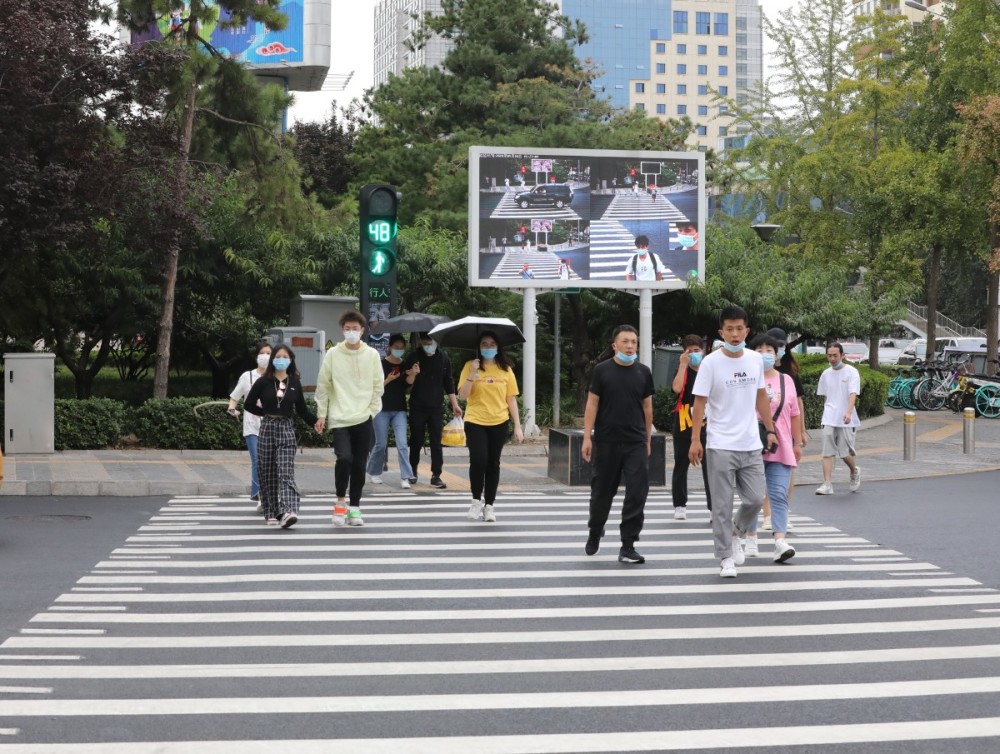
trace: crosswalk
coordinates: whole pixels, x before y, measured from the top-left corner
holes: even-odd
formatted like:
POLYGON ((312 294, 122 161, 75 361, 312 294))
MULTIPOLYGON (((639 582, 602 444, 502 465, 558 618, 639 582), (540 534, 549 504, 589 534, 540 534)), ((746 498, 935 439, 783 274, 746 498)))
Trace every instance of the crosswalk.
MULTIPOLYGON (((614 279, 623 280, 631 259, 636 254, 635 235, 619 219, 603 219, 592 221, 590 227, 590 240, 589 279, 614 279)), ((662 269, 663 280, 676 282, 679 278, 672 269, 664 265, 662 269)), ((671 248, 679 244, 679 238, 675 226, 671 226, 669 238, 671 248)))
POLYGON ((667 493, 650 494, 640 549, 647 564, 631 567, 616 562, 615 509, 600 554, 585 557, 587 494, 581 491, 506 494, 497 499, 497 524, 466 522, 467 501, 460 493, 375 493, 365 500, 365 528, 334 529, 329 522, 329 498, 305 498, 299 523, 291 530, 266 528, 244 500, 176 497, 0 648, 0 749, 9 752, 180 754, 253 751, 351 753, 755 751, 864 752, 997 751, 1000 738, 1000 593, 980 583, 801 515, 794 517, 795 559, 775 565, 762 535, 760 558, 748 558, 736 580, 719 579, 703 497, 690 501, 688 521, 674 521, 667 493))
POLYGON ((539 219, 570 220, 582 220, 581 216, 569 205, 558 208, 554 206, 540 205, 531 205, 525 208, 520 207, 514 199, 516 193, 512 190, 503 194, 498 205, 491 212, 490 217, 494 219, 510 219, 525 220, 535 218, 539 219))
MULTIPOLYGON (((523 265, 528 264, 534 275, 534 279, 558 279, 559 275, 560 259, 557 252, 530 252, 517 250, 507 252, 490 276, 491 279, 520 279, 522 275, 523 265)), ((570 280, 580 280, 581 276, 571 267, 568 272, 570 280)))
POLYGON ((615 193, 613 200, 608 207, 598 219, 613 220, 638 220, 651 221, 660 220, 668 222, 690 222, 690 218, 678 209, 665 195, 661 194, 654 200, 648 194, 627 191, 615 193))

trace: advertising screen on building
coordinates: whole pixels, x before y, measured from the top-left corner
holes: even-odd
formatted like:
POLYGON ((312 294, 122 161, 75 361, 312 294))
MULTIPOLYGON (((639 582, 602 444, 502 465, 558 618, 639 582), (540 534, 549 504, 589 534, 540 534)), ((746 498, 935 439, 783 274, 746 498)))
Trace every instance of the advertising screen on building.
POLYGON ((704 155, 699 152, 644 152, 518 148, 471 147, 469 163, 469 281, 471 286, 559 288, 567 287, 680 289, 704 278, 704 224, 707 207, 704 185, 704 155))
MULTIPOLYGON (((222 54, 244 62, 251 66, 272 67, 287 63, 301 63, 304 59, 304 14, 302 0, 285 0, 278 9, 289 19, 285 30, 276 31, 261 23, 249 21, 244 25, 228 28, 229 13, 223 4, 210 0, 202 0, 202 4, 213 9, 214 20, 205 22, 199 32, 202 37, 208 39, 211 45, 222 54)), ((170 39, 172 31, 182 24, 182 19, 187 19, 190 2, 186 0, 178 0, 173 11, 160 16, 154 25, 144 32, 132 34, 132 44, 153 40, 170 39)))

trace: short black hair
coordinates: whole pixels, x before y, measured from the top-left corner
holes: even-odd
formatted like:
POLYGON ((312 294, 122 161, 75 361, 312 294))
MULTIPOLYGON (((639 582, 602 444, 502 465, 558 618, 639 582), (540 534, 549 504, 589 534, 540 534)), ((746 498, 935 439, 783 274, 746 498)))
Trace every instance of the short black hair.
POLYGON ((704 348, 704 340, 700 335, 694 334, 689 334, 682 339, 682 347, 687 348, 693 346, 704 348))
POLYGON ((339 326, 342 327, 349 322, 353 322, 358 324, 363 328, 367 327, 367 322, 364 316, 359 311, 353 310, 348 310, 343 313, 339 319, 339 326))
POLYGON ((825 351, 827 351, 831 348, 837 348, 842 356, 844 352, 843 348, 840 342, 836 341, 832 341, 827 343, 825 347, 825 351))
POLYGON ((736 305, 731 305, 722 309, 719 320, 720 327, 724 324, 725 321, 742 320, 746 326, 749 324, 749 319, 747 313, 743 308, 736 305))
POLYGON ((750 343, 750 349, 755 350, 761 346, 768 346, 772 348, 776 354, 783 343, 774 337, 767 334, 762 334, 753 339, 750 343))
POLYGON ((612 343, 617 337, 619 333, 625 332, 629 332, 638 335, 638 330, 634 326, 627 324, 623 324, 615 328, 612 335, 612 343))
POLYGON ((648 247, 650 242, 649 243, 649 239, 646 235, 642 234, 635 237, 635 247, 648 247))
POLYGON ((388 342, 391 347, 395 343, 400 342, 406 345, 406 338, 401 334, 398 333, 390 335, 388 342))

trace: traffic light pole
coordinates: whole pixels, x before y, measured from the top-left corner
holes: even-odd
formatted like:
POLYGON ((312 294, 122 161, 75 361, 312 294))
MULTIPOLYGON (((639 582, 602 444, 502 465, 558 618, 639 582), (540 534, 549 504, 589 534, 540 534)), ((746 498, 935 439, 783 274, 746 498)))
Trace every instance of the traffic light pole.
MULTIPOLYGON (((387 184, 368 184, 362 187, 359 199, 360 263, 360 310, 370 326, 382 320, 395 316, 397 312, 397 245, 398 225, 397 216, 399 195, 395 187, 387 184)), ((388 354, 388 335, 372 336, 369 329, 368 343, 384 357, 388 354)))

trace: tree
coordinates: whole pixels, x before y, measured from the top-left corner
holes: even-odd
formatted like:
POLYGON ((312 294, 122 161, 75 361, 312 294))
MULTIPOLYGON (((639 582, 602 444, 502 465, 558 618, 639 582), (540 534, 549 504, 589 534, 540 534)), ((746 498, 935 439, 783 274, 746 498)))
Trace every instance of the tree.
POLYGON ((321 204, 331 209, 347 191, 350 184, 358 177, 355 169, 348 161, 354 144, 355 134, 354 124, 350 121, 338 120, 336 113, 331 113, 329 119, 322 123, 297 123, 289 132, 294 141, 294 156, 301 166, 305 177, 304 188, 315 193, 321 204))
MULTIPOLYGON (((232 167, 248 164, 267 166, 278 145, 275 130, 289 98, 274 87, 258 87, 250 73, 237 62, 226 58, 209 43, 210 32, 219 22, 219 6, 206 0, 191 0, 185 3, 175 25, 166 32, 164 45, 180 47, 185 52, 184 65, 160 83, 167 92, 165 118, 173 124, 179 137, 171 195, 178 207, 190 200, 194 155, 204 162, 220 161, 232 167)), ((191 248, 190 225, 166 218, 174 231, 162 250, 164 260, 162 294, 158 325, 154 397, 166 398, 179 264, 182 248, 191 248)), ((144 31, 179 6, 174 0, 119 0, 117 18, 125 27, 135 31, 144 31)), ((283 29, 288 20, 277 10, 280 0, 227 0, 228 25, 239 26, 251 20, 263 23, 273 29, 283 29)))

